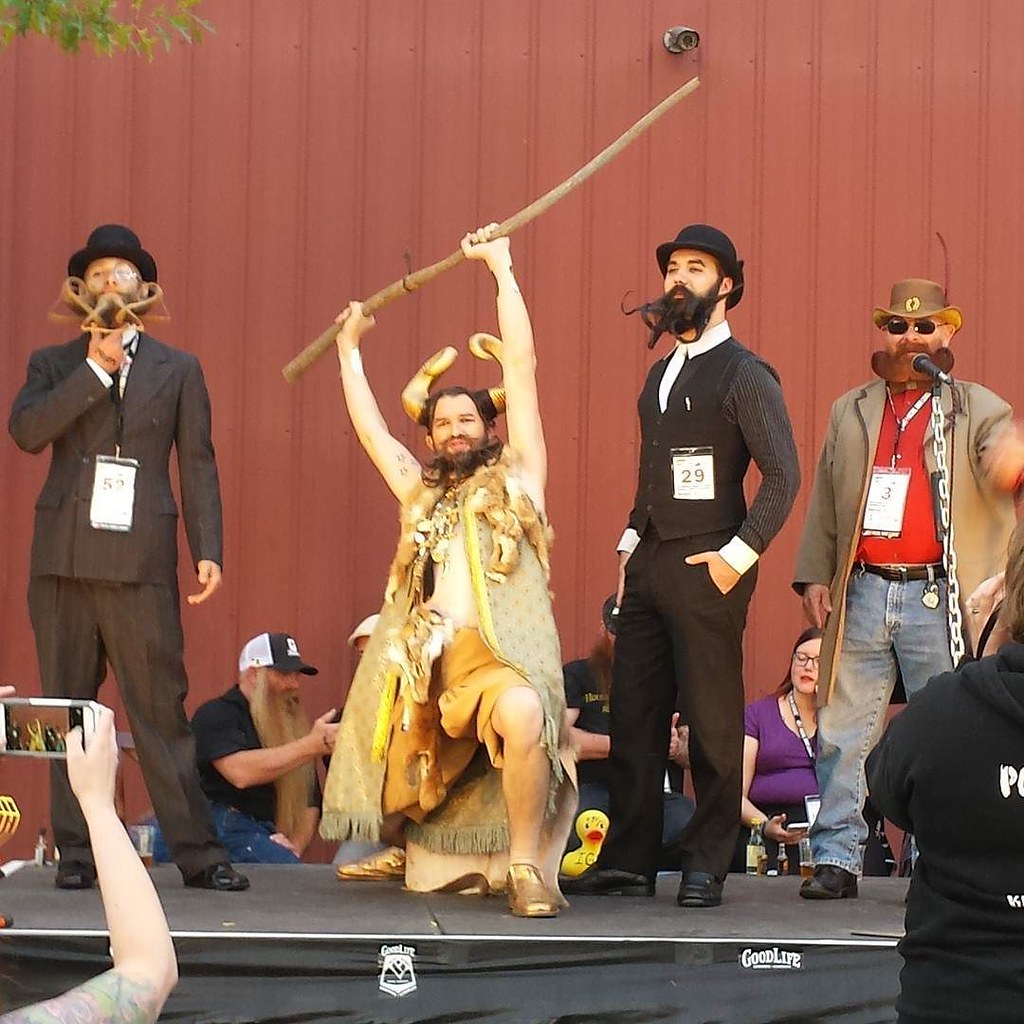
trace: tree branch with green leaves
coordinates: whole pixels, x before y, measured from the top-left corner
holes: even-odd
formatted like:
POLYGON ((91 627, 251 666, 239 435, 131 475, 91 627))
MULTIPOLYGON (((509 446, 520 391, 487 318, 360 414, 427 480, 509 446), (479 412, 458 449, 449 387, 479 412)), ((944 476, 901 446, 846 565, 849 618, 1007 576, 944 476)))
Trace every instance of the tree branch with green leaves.
POLYGON ((213 31, 212 25, 195 12, 202 0, 168 0, 164 2, 149 0, 0 0, 0 47, 8 45, 17 37, 40 35, 53 41, 65 52, 76 54, 85 45, 101 55, 129 52, 152 60, 159 46, 168 51, 175 42, 189 43, 200 42, 206 33, 213 31))

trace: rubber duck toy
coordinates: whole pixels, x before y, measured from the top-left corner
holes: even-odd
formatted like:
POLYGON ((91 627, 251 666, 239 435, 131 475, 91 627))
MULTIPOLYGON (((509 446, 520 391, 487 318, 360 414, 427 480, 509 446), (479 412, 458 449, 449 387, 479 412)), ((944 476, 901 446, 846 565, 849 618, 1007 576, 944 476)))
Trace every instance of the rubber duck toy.
POLYGON ((581 841, 581 846, 565 855, 561 863, 561 872, 566 876, 575 877, 580 875, 593 865, 598 856, 610 824, 608 816, 602 811, 595 809, 586 809, 579 814, 576 820, 575 830, 581 841))

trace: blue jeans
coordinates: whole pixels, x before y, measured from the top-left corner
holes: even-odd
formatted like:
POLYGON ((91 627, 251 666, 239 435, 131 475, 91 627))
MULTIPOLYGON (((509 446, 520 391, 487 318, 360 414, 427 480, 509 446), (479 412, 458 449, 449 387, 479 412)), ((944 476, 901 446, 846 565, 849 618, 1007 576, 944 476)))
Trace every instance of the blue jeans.
POLYGON ((946 620, 946 581, 939 580, 939 606, 931 610, 920 602, 928 581, 891 582, 875 575, 855 572, 848 581, 845 630, 838 658, 836 679, 828 704, 819 710, 816 773, 822 802, 819 814, 810 832, 815 865, 834 865, 858 875, 862 872, 864 846, 869 833, 861 812, 865 797, 864 762, 879 739, 885 722, 885 713, 899 670, 908 699, 925 686, 931 676, 952 670, 946 620))
MULTIPOLYGON (((301 860, 288 849, 269 838, 276 830, 272 823, 262 822, 233 808, 217 804, 211 804, 211 813, 218 840, 225 848, 232 863, 298 864, 301 860)), ((158 824, 154 847, 154 861, 159 862, 169 861, 169 852, 158 824)))

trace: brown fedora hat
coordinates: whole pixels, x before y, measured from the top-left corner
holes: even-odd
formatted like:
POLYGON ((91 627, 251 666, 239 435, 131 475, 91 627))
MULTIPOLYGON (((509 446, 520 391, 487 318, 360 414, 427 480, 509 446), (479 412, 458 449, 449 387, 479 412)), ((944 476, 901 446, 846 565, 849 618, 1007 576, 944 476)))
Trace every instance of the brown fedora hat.
POLYGON ((931 318, 941 322, 951 324, 956 332, 962 325, 962 311, 957 307, 946 304, 943 289, 935 282, 924 279, 907 279, 894 283, 891 290, 889 308, 875 308, 873 315, 873 321, 876 327, 882 328, 888 320, 894 317, 917 319, 931 318))

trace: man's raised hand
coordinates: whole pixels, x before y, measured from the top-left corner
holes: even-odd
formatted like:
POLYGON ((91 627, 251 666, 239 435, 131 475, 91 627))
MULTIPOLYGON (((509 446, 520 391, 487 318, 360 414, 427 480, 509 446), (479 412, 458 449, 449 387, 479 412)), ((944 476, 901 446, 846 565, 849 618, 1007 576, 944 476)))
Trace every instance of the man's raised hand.
POLYGON ((365 317, 362 312, 362 303, 358 300, 352 300, 338 315, 334 321, 341 326, 336 338, 339 349, 343 346, 350 348, 357 347, 362 337, 375 326, 375 320, 373 316, 365 317))
POLYGON ((510 239, 506 236, 496 238, 492 237, 499 226, 495 221, 474 231, 468 232, 460 241, 461 250, 467 259, 484 261, 493 272, 510 265, 510 239))

